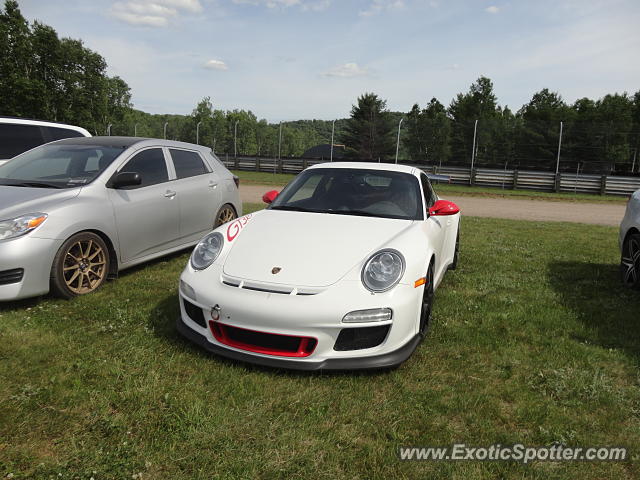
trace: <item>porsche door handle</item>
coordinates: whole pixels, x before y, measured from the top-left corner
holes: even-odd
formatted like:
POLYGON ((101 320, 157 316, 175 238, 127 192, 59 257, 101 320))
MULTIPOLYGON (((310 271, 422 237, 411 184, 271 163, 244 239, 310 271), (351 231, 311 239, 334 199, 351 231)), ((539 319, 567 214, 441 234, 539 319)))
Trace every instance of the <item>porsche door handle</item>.
POLYGON ((164 195, 164 197, 172 199, 173 198, 176 196, 176 192, 174 191, 167 191, 164 195))
POLYGON ((208 185, 211 188, 216 188, 218 184, 217 182, 211 181, 210 181, 208 185))

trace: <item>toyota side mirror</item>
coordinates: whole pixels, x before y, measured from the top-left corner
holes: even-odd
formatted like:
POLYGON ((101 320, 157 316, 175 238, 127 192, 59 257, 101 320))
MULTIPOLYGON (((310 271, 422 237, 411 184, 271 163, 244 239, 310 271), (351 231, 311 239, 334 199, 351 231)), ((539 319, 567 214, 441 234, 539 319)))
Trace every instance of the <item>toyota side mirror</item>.
POLYGON ((119 189, 131 186, 138 186, 142 184, 142 179, 139 173, 135 172, 118 172, 113 178, 110 186, 115 189, 119 189))

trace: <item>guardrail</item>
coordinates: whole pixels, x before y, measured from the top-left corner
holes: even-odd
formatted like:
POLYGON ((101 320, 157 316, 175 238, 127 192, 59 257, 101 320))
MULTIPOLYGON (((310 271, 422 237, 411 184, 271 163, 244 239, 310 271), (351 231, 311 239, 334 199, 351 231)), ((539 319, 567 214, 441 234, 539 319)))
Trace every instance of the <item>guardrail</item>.
MULTIPOLYGON (((629 195, 640 188, 640 177, 625 177, 604 175, 561 173, 557 175, 551 172, 523 170, 495 169, 474 168, 456 167, 443 167, 407 164, 432 174, 448 176, 450 184, 483 186, 508 189, 521 189, 554 192, 564 192, 617 195, 629 195)), ((235 158, 229 156, 219 157, 228 168, 238 170, 297 174, 311 165, 326 163, 327 160, 295 158, 285 158, 278 160, 271 157, 259 157, 239 156, 235 158)))

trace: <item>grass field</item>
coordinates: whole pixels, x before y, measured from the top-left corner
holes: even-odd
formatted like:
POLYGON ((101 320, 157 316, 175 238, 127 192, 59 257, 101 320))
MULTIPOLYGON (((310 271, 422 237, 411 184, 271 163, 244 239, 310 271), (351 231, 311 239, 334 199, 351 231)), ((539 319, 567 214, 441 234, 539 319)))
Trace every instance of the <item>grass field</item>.
MULTIPOLYGON (((514 190, 497 188, 442 184, 435 184, 434 188, 441 196, 452 195, 477 196, 499 198, 503 197, 555 201, 598 203, 619 203, 623 204, 627 202, 627 196, 579 194, 567 193, 554 193, 524 190, 514 190)), ((257 184, 281 187, 293 179, 296 175, 288 174, 277 174, 262 172, 240 171, 233 171, 233 173, 240 177, 242 184, 257 184)))
POLYGON ((173 328, 178 311, 177 278, 189 255, 185 253, 128 272, 93 295, 67 302, 48 298, 0 306, 0 477, 22 478, 132 479, 291 478, 337 479, 438 478, 631 479, 640 477, 640 294, 621 289, 617 276, 617 230, 608 227, 464 218, 460 269, 448 273, 436 296, 433 327, 428 338, 405 364, 393 371, 378 373, 307 374, 257 368, 213 357, 181 339, 173 328), (634 459, 620 463, 584 463, 404 462, 398 460, 398 446, 420 446, 512 444, 547 445, 553 442, 582 446, 621 445, 629 448, 634 459))

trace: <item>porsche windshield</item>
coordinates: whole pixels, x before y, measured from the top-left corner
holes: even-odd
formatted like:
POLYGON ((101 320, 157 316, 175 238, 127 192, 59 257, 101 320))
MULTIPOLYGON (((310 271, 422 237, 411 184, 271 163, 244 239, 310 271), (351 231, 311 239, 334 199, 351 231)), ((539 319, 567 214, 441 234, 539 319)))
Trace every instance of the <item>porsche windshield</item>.
POLYGON ((113 147, 94 145, 60 145, 52 144, 38 147, 14 158, 0 167, 0 185, 20 186, 50 188, 68 188, 80 186, 90 183, 112 163, 114 159, 124 151, 124 147, 113 147))
POLYGON ((290 183, 273 202, 269 208, 275 210, 286 210, 347 215, 354 215, 413 220, 423 220, 421 194, 418 180, 414 176, 407 173, 381 170, 346 168, 318 168, 306 170, 290 183))

